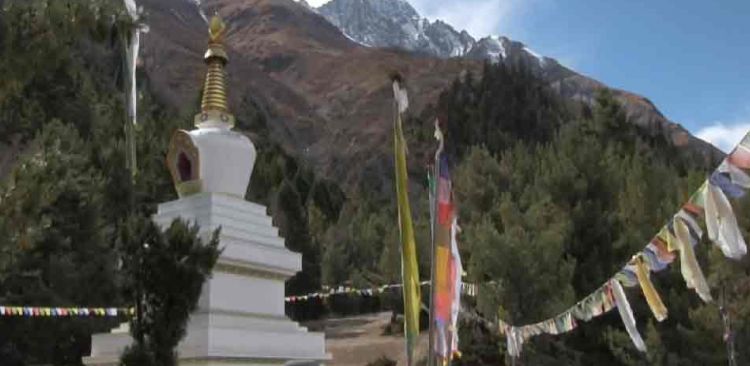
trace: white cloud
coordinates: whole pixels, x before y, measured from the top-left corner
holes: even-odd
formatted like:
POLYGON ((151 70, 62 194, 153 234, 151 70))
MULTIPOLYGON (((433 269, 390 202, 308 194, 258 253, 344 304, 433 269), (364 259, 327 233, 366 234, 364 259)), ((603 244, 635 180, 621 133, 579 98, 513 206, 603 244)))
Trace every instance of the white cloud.
POLYGON ((424 16, 430 19, 440 19, 460 30, 464 29, 474 36, 480 38, 492 34, 502 33, 510 27, 514 16, 534 0, 410 0, 411 4, 424 16))
MULTIPOLYGON (((514 24, 520 13, 538 0, 406 0, 423 16, 432 20, 439 19, 444 21, 459 30, 466 30, 475 37, 479 38, 494 34, 505 34, 514 24)), ((319 7, 331 0, 306 0, 312 7, 319 7)))
POLYGON ((725 124, 721 122, 717 122, 699 130, 696 134, 697 137, 712 144, 725 152, 730 152, 742 139, 750 130, 750 122, 740 122, 729 124, 725 124))

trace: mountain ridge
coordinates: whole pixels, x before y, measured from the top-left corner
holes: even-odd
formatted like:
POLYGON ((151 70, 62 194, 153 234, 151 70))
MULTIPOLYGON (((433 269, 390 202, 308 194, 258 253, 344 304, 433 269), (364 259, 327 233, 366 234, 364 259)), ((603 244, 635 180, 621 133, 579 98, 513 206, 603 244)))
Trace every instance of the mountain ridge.
MULTIPOLYGON (((336 180, 349 190, 370 180, 376 181, 373 185, 386 192, 391 190, 389 175, 391 171, 391 93, 387 75, 397 70, 407 77, 413 114, 419 114, 428 105, 436 102, 439 94, 465 71, 481 74, 483 61, 472 57, 440 58, 395 48, 367 47, 353 40, 313 10, 292 0, 202 0, 142 0, 148 14, 151 31, 143 37, 144 66, 156 92, 172 105, 182 109, 196 100, 202 84, 202 56, 205 49, 205 22, 200 14, 220 13, 230 25, 226 43, 230 57, 229 69, 230 96, 236 115, 247 114, 249 109, 258 106, 266 117, 271 133, 287 152, 302 159, 325 176, 336 180)), ((615 91, 617 98, 624 103, 633 122, 646 126, 663 126, 676 146, 690 146, 710 155, 714 148, 693 137, 678 125, 671 123, 646 99, 631 93, 615 91)), ((545 69, 538 68, 545 81, 565 98, 592 103, 595 92, 606 85, 560 66, 554 59, 544 58, 545 69)), ((525 52, 523 43, 497 38, 503 49, 494 48, 494 52, 506 52, 506 60, 540 66, 540 60, 525 52)))
MULTIPOLYGON (((524 63, 545 80, 564 97, 593 104, 595 91, 608 86, 590 77, 581 74, 559 63, 556 59, 538 54, 523 43, 501 36, 488 35, 478 39, 464 30, 458 31, 451 25, 439 19, 431 21, 423 17, 405 0, 332 0, 315 9, 320 14, 327 19, 349 37, 366 45, 377 47, 393 47, 442 58, 458 57, 495 62, 524 63), (429 33, 433 27, 439 27, 443 33, 429 33), (403 9, 404 16, 393 16, 399 9, 403 9), (435 44, 450 44, 443 48, 432 47, 435 44), (456 42, 457 38, 465 39, 468 43, 456 42), (385 32, 382 34, 370 34, 366 32, 385 32), (464 52, 454 52, 457 48, 464 52)), ((650 100, 637 94, 622 90, 609 88, 614 90, 617 97, 626 107, 629 117, 643 127, 662 126, 670 131, 673 143, 678 145, 687 144, 700 145, 704 143, 690 134, 680 125, 667 119, 650 100)))

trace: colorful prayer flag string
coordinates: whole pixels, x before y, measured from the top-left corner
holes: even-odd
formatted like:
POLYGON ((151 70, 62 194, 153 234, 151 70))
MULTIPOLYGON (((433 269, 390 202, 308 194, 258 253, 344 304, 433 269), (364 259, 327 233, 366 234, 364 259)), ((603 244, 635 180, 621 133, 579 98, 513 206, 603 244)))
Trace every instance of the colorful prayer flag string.
POLYGON ((114 307, 102 308, 59 307, 43 307, 21 306, 0 306, 0 316, 9 317, 129 317, 135 314, 134 308, 118 308, 114 307))
MULTIPOLYGON (((363 296, 372 296, 383 293, 390 290, 403 288, 403 284, 397 283, 399 284, 390 284, 367 288, 355 288, 347 286, 341 286, 333 287, 326 291, 315 292, 302 295, 287 296, 284 302, 292 303, 314 299, 325 299, 333 295, 338 295, 345 294, 363 296)), ((477 292, 477 285, 470 283, 462 283, 462 293, 472 297, 476 296, 477 292)), ((430 286, 430 281, 421 281, 419 286, 430 286)))
POLYGON ((729 199, 745 197, 750 185, 750 134, 749 132, 716 170, 642 250, 604 285, 569 309, 557 316, 531 325, 513 326, 498 319, 498 330, 507 337, 507 353, 512 357, 519 357, 524 343, 531 337, 542 333, 559 334, 575 329, 575 319, 587 321, 617 307, 626 329, 637 349, 645 353, 646 347, 636 327, 632 311, 622 288, 640 286, 655 317, 660 321, 666 318, 667 310, 649 278, 650 272, 659 272, 668 267, 675 259, 679 257, 681 272, 688 288, 694 290, 705 303, 713 301, 709 286, 696 258, 693 247, 699 243, 704 233, 700 221, 705 224, 708 239, 714 243, 728 259, 739 259, 747 255, 747 248, 729 199))

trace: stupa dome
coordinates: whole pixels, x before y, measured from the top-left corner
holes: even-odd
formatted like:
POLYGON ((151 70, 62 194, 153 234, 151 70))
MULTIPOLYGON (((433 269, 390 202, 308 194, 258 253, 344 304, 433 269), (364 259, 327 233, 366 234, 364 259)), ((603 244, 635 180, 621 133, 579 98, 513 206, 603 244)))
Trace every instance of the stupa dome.
POLYGON ((225 75, 225 68, 228 58, 223 45, 223 40, 226 27, 219 17, 213 17, 209 29, 209 46, 204 58, 208 68, 202 96, 201 113, 197 114, 194 121, 197 128, 191 131, 181 130, 176 131, 171 140, 167 156, 167 164, 172 176, 175 187, 180 197, 207 192, 228 194, 241 197, 245 196, 253 170, 256 157, 255 147, 248 137, 232 130, 235 119, 229 111, 225 75))

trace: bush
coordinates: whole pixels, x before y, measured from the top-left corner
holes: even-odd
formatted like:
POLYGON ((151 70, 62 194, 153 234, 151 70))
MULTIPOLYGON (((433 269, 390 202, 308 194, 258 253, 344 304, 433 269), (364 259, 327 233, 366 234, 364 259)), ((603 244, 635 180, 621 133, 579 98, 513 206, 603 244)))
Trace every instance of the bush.
POLYGON ((396 366, 397 362, 385 356, 381 356, 380 358, 374 361, 367 364, 367 366, 396 366))

